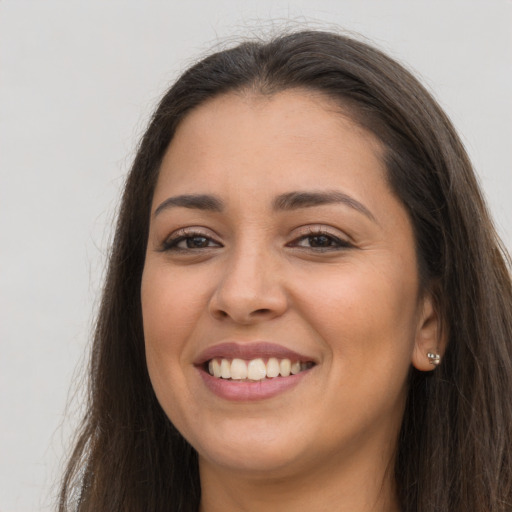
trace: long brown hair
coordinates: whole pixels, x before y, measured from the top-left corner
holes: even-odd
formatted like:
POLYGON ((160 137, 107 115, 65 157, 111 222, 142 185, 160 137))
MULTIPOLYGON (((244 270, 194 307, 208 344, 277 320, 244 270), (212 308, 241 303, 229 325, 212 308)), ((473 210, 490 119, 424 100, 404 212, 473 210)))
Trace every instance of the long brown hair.
POLYGON ((140 287, 148 231, 150 207, 160 163, 178 125, 189 111, 208 99, 230 91, 250 90, 263 95, 294 88, 318 91, 336 100, 354 120, 377 136, 385 148, 385 160, 390 185, 407 209, 414 227, 422 284, 434 290, 449 343, 441 365, 433 372, 424 373, 411 369, 408 398, 397 450, 395 476, 403 512, 503 512, 512 509, 512 289, 509 260, 498 239, 466 153, 451 124, 433 98, 407 70, 375 48, 348 37, 320 31, 303 31, 274 38, 268 42, 247 42, 209 56, 186 71, 163 97, 141 142, 124 191, 92 348, 88 409, 65 475, 60 498, 60 511, 197 511, 200 499, 197 454, 173 426, 157 402, 146 370, 140 299, 140 287))

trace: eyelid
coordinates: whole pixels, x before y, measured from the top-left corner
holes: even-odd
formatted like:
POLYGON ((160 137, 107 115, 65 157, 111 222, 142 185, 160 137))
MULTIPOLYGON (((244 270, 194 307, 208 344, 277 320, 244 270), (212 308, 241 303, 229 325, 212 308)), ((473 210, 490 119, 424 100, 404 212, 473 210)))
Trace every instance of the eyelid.
POLYGON ((321 224, 310 224, 297 227, 292 230, 293 236, 297 238, 303 236, 312 236, 321 234, 331 236, 339 239, 348 243, 353 243, 352 238, 345 232, 338 228, 329 225, 321 224))
POLYGON ((287 246, 295 248, 310 250, 317 252, 341 250, 355 247, 355 244, 351 241, 350 237, 338 229, 323 225, 310 225, 297 228, 300 232, 295 235, 291 241, 286 244, 287 246), (305 247, 298 245, 298 242, 305 239, 314 237, 317 236, 326 236, 335 241, 337 245, 323 248, 317 247, 305 247))
MULTIPOLYGON (((284 245, 288 247, 316 252, 341 250, 355 247, 350 236, 336 228, 324 225, 307 225, 300 226, 292 230, 293 235, 293 239, 284 245), (309 247, 301 245, 298 243, 308 238, 318 237, 319 236, 325 236, 331 239, 335 243, 326 247, 309 247)), ((217 247, 223 247, 223 243, 219 241, 220 237, 209 229, 201 226, 188 226, 177 229, 167 236, 162 242, 158 251, 163 252, 173 250, 187 252, 187 251, 194 252, 210 249, 217 247), (176 247, 181 242, 196 237, 203 237, 209 241, 207 247, 188 248, 176 247), (213 242, 213 246, 209 244, 213 242)))
POLYGON ((160 246, 160 251, 163 252, 171 250, 182 251, 193 251, 209 249, 213 247, 223 247, 222 243, 218 239, 217 235, 210 230, 197 226, 190 226, 176 229, 164 239, 160 246), (214 242, 215 246, 210 246, 203 248, 180 248, 176 245, 187 238, 193 238, 195 237, 204 237, 210 241, 214 242))

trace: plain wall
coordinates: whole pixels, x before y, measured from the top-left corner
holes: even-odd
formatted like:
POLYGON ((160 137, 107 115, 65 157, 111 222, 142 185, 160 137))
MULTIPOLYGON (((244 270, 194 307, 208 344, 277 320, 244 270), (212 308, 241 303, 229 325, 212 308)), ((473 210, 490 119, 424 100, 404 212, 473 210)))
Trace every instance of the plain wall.
POLYGON ((285 24, 286 20, 329 29, 333 24, 364 35, 417 72, 448 113, 461 134, 477 170, 499 230, 510 249, 512 245, 512 148, 512 2, 508 0, 395 0, 330 0, 286 1, 195 0, 159 2, 149 1, 39 1, 5 0, 0 2, 0 512, 52 511, 64 454, 69 450, 70 436, 79 414, 82 393, 69 394, 72 382, 79 381, 101 286, 101 279, 118 197, 137 142, 155 102, 176 74, 220 39, 285 24))

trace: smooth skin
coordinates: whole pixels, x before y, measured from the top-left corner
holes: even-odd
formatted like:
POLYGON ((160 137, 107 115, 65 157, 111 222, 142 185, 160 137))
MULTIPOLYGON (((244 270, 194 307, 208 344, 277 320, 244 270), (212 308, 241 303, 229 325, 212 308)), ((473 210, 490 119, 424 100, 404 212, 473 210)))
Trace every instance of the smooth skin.
POLYGON ((426 353, 441 350, 439 320, 431 296, 420 288, 413 232, 406 210, 388 186, 379 142, 342 113, 335 103, 319 94, 295 89, 264 97, 253 92, 230 93, 213 99, 192 111, 179 126, 163 160, 153 202, 141 294, 148 369, 156 395, 166 414, 199 454, 203 512, 314 511, 389 512, 398 510, 393 477, 394 455, 406 397, 406 381, 411 364, 424 372, 432 369, 426 353), (300 353, 317 362, 296 387, 268 399, 236 403, 215 395, 206 387, 194 362, 203 350, 225 341, 247 342, 270 341, 300 353), (284 205, 275 199, 294 192, 329 195, 316 203, 284 205), (209 195, 188 205, 168 199, 185 195, 209 195))

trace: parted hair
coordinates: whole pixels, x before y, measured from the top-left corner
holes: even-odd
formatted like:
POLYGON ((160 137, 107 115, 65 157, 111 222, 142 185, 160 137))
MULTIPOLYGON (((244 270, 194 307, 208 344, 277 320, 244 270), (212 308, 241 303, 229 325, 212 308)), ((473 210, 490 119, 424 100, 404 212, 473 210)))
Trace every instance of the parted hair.
POLYGON ((340 109, 381 141, 389 185, 408 212, 414 230, 421 286, 433 293, 448 344, 441 364, 433 373, 410 370, 407 401, 395 456, 396 487, 403 512, 508 512, 512 511, 512 292, 510 260, 497 235, 465 150, 450 121, 427 90, 400 64, 365 42, 330 32, 307 30, 246 42, 208 56, 188 69, 163 96, 141 141, 123 193, 91 350, 87 408, 61 485, 59 511, 96 512, 179 512, 197 512, 201 496, 197 455, 165 415, 154 394, 146 366, 142 323, 140 290, 149 226, 150 208, 161 161, 179 123, 193 109, 209 99, 232 91, 269 95, 293 88, 322 93, 339 104, 340 109))

